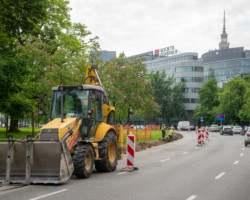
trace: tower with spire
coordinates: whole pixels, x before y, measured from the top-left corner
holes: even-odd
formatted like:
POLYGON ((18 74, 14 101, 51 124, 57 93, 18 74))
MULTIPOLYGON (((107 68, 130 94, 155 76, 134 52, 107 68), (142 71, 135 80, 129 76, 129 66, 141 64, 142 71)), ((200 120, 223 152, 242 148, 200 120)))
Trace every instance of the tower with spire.
POLYGON ((224 9, 224 14, 223 27, 223 31, 221 35, 221 42, 219 44, 219 49, 228 49, 229 47, 229 43, 227 41, 227 36, 228 36, 226 32, 225 19, 225 11, 224 9))

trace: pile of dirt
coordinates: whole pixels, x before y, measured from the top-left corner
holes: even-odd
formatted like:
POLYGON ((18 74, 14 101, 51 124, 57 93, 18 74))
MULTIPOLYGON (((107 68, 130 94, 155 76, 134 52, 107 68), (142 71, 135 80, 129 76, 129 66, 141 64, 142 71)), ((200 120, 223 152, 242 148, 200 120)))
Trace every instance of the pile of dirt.
MULTIPOLYGON (((150 141, 141 143, 137 143, 136 146, 136 152, 146 150, 144 149, 150 148, 154 146, 157 146, 171 142, 169 138, 163 138, 165 139, 159 138, 158 140, 150 141)), ((184 137, 182 136, 184 135, 182 135, 178 133, 174 133, 173 136, 173 141, 178 140, 184 137)), ((123 147, 123 153, 126 154, 126 147, 123 147)))

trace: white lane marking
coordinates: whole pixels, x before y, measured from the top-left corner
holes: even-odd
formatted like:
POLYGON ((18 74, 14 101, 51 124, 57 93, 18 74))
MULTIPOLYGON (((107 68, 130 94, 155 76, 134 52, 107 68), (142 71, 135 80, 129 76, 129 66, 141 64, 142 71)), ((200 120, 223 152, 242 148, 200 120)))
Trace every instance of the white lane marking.
POLYGON ((195 195, 193 195, 188 198, 185 200, 193 200, 198 196, 195 195))
POLYGON ((195 150, 199 149, 201 147, 196 147, 195 150))
POLYGON ((242 148, 242 151, 246 150, 244 149, 246 148, 242 148))
POLYGON ((168 159, 161 160, 160 162, 164 162, 170 160, 170 158, 166 158, 168 159))
POLYGON ((221 173, 217 176, 215 178, 217 181, 219 179, 227 173, 223 172, 221 173))
POLYGON ((31 200, 36 200, 44 198, 50 196, 63 192, 67 191, 69 189, 64 189, 62 190, 61 190, 51 193, 44 195, 34 198, 30 199, 31 200))
POLYGON ((126 173, 128 172, 119 172, 121 173, 117 173, 117 175, 121 175, 126 173))
POLYGON ((182 155, 188 154, 190 152, 183 152, 182 155))
POLYGON ((244 154, 245 153, 241 153, 240 156, 243 156, 244 154))
POLYGON ((235 165, 239 163, 238 159, 237 162, 236 160, 233 164, 235 165))

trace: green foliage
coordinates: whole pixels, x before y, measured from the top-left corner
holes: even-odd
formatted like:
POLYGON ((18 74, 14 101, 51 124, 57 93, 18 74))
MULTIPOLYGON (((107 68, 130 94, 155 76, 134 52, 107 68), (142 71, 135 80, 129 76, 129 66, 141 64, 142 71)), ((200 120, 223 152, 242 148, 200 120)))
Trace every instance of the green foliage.
POLYGON ((118 57, 106 62, 100 69, 99 72, 102 82, 108 93, 111 101, 116 108, 116 115, 123 119, 126 117, 128 122, 130 117, 131 112, 142 111, 142 112, 150 108, 156 107, 153 96, 153 92, 150 80, 150 76, 147 74, 147 70, 141 59, 135 59, 127 60, 124 54, 122 54, 118 57))
POLYGON ((216 108, 219 105, 218 96, 219 89, 217 87, 217 81, 215 78, 211 78, 202 86, 198 92, 200 98, 201 106, 197 106, 195 109, 193 117, 199 121, 201 116, 202 116, 204 120, 203 125, 208 125, 212 124, 216 122, 216 114, 218 114, 218 112, 216 108))
POLYGON ((203 107, 204 108, 208 108, 208 110, 211 110, 214 106, 218 106, 219 102, 218 101, 218 95, 217 80, 215 78, 211 78, 202 86, 198 92, 198 93, 200 97, 201 103, 203 107))
POLYGON ((0 57, 0 72, 1 70, 0 77, 0 89, 1 87, 0 94, 0 110, 4 113, 9 115, 13 117, 19 117, 24 113, 30 110, 29 102, 25 101, 22 97, 24 96, 21 92, 23 88, 23 85, 29 73, 28 69, 26 67, 26 62, 21 58, 11 58, 1 59, 0 57))
POLYGON ((86 30, 86 26, 80 23, 76 24, 71 23, 69 13, 70 9, 68 6, 69 2, 65 0, 41 0, 27 1, 23 0, 19 1, 9 0, 7 1, 0 1, 0 10, 1 14, 0 19, 0 72, 1 88, 0 111, 6 114, 12 114, 11 118, 19 118, 28 112, 35 111, 39 107, 40 95, 45 94, 49 95, 51 91, 51 87, 60 84, 75 84, 80 83, 83 79, 88 62, 89 52, 99 49, 99 45, 96 41, 97 37, 91 38, 85 41, 86 36, 90 36, 90 32, 86 30), (15 116, 13 116, 12 107, 16 112, 15 116))
POLYGON ((231 120, 231 124, 242 124, 242 120, 243 121, 247 120, 247 114, 245 114, 248 108, 247 107, 249 95, 250 94, 246 91, 249 90, 249 85, 244 79, 238 78, 234 78, 229 81, 228 81, 224 87, 222 92, 219 95, 220 104, 219 108, 222 112, 223 110, 226 115, 226 122, 229 124, 231 120))
POLYGON ((250 106, 249 101, 250 103, 250 76, 246 76, 243 78, 233 78, 227 82, 225 86, 221 89, 217 88, 217 81, 213 78, 208 80, 199 91, 200 98, 201 102, 201 106, 196 107, 193 118, 199 120, 202 115, 204 118, 204 125, 208 125, 216 123, 216 114, 224 113, 226 117, 224 124, 248 124, 250 120, 249 110, 250 106))
POLYGON ((174 79, 173 77, 168 77, 167 79, 165 72, 160 73, 162 72, 157 71, 157 72, 151 74, 152 84, 154 91, 155 97, 155 101, 158 103, 161 114, 161 118, 165 121, 169 121, 170 124, 170 118, 185 116, 186 112, 184 107, 182 103, 184 99, 184 95, 183 92, 185 87, 185 83, 183 83, 175 84, 174 79))
POLYGON ((244 96, 244 100, 243 98, 244 103, 241 110, 240 109, 239 116, 240 120, 247 125, 248 124, 249 126, 250 122, 250 86, 248 83, 248 87, 244 96))

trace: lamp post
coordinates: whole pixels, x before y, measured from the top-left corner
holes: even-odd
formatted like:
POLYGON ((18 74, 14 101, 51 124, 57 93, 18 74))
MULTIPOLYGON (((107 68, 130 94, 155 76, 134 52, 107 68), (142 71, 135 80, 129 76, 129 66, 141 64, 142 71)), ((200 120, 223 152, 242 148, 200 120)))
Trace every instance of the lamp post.
POLYGON ((231 124, 231 84, 229 80, 229 84, 230 98, 230 126, 231 124))

